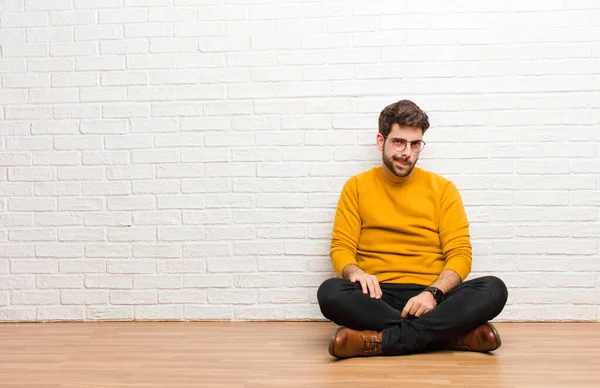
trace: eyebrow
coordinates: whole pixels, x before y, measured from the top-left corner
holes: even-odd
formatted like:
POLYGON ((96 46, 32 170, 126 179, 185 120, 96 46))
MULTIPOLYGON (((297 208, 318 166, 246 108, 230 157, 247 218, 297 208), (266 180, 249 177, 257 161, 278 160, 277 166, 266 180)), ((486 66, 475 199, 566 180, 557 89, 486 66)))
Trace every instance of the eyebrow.
POLYGON ((389 138, 389 140, 394 141, 404 141, 408 143, 416 143, 424 141, 422 139, 409 141, 409 140, 401 138, 389 138))

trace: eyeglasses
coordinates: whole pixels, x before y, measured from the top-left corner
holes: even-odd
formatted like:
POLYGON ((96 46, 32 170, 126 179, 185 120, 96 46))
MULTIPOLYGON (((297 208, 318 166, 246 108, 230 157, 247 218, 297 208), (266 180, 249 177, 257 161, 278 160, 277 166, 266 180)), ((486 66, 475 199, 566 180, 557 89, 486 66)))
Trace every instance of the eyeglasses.
MULTIPOLYGON (((398 138, 389 138, 395 151, 400 152, 404 151, 409 143, 406 139, 398 138)), ((426 143, 422 140, 416 140, 410 142, 412 152, 419 153, 424 149, 426 143)), ((385 135, 384 138, 389 139, 385 135)))

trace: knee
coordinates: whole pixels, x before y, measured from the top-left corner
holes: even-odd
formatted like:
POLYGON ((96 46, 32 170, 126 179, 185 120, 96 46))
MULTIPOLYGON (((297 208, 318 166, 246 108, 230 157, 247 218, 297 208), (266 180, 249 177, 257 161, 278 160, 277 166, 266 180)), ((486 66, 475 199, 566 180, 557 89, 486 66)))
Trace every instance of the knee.
POLYGON ((327 306, 331 305, 340 291, 345 279, 337 278, 331 278, 324 281, 320 286, 317 291, 317 298, 319 305, 323 306, 327 306))
POLYGON ((503 307, 505 305, 508 298, 508 292, 507 288, 505 284, 502 280, 497 277, 493 276, 487 276, 482 279, 486 292, 489 297, 491 302, 495 304, 503 307))

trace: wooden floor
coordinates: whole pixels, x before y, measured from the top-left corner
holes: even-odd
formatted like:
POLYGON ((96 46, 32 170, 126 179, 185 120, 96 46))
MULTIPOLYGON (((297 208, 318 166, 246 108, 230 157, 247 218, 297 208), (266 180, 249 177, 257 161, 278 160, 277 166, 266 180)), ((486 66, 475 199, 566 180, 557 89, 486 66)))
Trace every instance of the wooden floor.
POLYGON ((447 352, 391 357, 358 358, 336 361, 327 352, 329 337, 335 326, 330 323, 272 323, 130 322, 118 323, 90 323, 0 324, 0 387, 72 388, 77 387, 360 387, 423 387, 427 386, 492 387, 600 387, 600 323, 502 323, 496 325, 501 334, 503 346, 491 355, 469 352, 447 352))

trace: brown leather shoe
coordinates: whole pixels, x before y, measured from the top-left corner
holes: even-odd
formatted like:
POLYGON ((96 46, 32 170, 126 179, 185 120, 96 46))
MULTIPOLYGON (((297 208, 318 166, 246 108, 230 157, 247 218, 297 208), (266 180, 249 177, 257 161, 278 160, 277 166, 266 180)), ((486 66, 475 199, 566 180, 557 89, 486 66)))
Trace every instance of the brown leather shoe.
POLYGON ((338 327, 334 332, 330 341, 329 348, 329 352, 331 356, 339 358, 360 357, 382 355, 382 332, 370 331, 358 331, 343 327, 338 327))
POLYGON ((501 341, 500 336, 496 328, 491 323, 487 322, 461 336, 452 338, 448 341, 447 348, 449 350, 461 350, 483 352, 490 352, 497 349, 501 346, 501 341))

